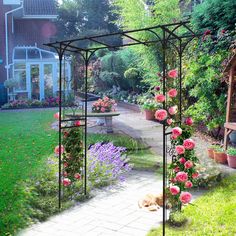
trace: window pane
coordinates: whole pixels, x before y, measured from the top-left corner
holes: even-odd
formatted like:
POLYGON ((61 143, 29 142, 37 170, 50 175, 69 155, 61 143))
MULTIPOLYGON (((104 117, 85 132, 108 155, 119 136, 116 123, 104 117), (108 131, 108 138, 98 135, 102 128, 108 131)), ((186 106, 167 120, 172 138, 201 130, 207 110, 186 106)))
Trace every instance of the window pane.
POLYGON ((15 59, 21 59, 26 60, 26 50, 24 49, 15 49, 14 58, 15 59))
POLYGON ((53 68, 52 64, 45 64, 44 67, 44 84, 45 94, 45 98, 53 97, 53 77, 52 73, 53 69, 51 68, 53 68))
POLYGON ((28 54, 28 58, 31 59, 40 59, 40 54, 38 49, 29 49, 27 50, 28 54))
POLYGON ((16 63, 18 64, 14 64, 15 71, 17 69, 24 69, 25 71, 26 67, 26 64, 16 63))
POLYGON ((54 60, 55 57, 53 53, 41 51, 41 54, 43 59, 48 58, 53 58, 54 60))
POLYGON ((14 76, 15 74, 15 79, 17 80, 18 84, 15 89, 21 91, 25 91, 26 89, 26 72, 24 71, 15 71, 14 76))

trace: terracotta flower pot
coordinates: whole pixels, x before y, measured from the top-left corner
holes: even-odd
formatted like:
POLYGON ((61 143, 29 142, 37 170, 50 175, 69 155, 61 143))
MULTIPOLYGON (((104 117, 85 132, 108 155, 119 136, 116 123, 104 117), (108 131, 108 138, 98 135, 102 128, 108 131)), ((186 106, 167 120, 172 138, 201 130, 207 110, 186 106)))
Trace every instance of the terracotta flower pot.
POLYGON ((145 110, 145 116, 146 120, 154 120, 155 118, 155 111, 151 110, 145 110))
POLYGON ((214 151, 214 160, 218 163, 224 164, 227 163, 227 154, 223 152, 220 152, 214 151))
POLYGON ((234 168, 236 168, 236 156, 227 155, 227 158, 229 167, 234 168))
POLYGON ((214 159, 214 149, 213 148, 209 148, 207 149, 208 155, 208 157, 212 159, 214 159))

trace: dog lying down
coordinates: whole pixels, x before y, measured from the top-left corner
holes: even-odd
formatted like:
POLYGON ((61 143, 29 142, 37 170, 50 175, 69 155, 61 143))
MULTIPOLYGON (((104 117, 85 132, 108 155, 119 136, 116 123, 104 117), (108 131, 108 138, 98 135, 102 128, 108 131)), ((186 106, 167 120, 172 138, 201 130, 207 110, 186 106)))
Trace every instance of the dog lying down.
POLYGON ((146 195, 138 201, 138 204, 140 208, 149 210, 150 211, 156 211, 161 207, 163 206, 163 194, 161 193, 159 194, 148 194, 146 195))

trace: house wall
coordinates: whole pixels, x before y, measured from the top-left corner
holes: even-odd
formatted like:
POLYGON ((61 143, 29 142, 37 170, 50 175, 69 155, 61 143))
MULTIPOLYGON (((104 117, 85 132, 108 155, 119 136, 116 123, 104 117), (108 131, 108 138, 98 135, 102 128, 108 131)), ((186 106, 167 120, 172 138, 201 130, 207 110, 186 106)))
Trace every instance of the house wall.
MULTIPOLYGON (((47 47, 43 46, 43 43, 49 42, 51 37, 53 37, 56 33, 56 28, 55 23, 48 19, 14 19, 14 31, 12 34, 12 14, 10 14, 8 18, 8 32, 9 54, 9 64, 12 63, 12 58, 13 48, 16 46, 35 46, 37 43, 37 47, 42 48, 49 50, 47 47)), ((3 5, 3 0, 0 0, 0 55, 4 62, 0 66, 0 84, 6 80, 6 71, 5 67, 6 63, 6 56, 5 52, 6 48, 5 35, 5 13, 13 8, 10 6, 3 5)))
POLYGON ((5 48, 5 12, 11 10, 11 7, 4 5, 3 4, 3 0, 0 0, 0 55, 3 60, 3 62, 4 63, 0 64, 0 83, 4 82, 6 79, 6 72, 5 65, 6 61, 5 48))

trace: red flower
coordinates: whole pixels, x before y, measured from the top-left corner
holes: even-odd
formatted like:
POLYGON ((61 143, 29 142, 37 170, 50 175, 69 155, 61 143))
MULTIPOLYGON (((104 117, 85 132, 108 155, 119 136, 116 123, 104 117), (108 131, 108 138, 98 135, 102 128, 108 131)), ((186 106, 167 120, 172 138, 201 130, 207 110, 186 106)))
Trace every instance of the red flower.
POLYGON ((79 173, 75 173, 77 174, 74 174, 74 178, 79 180, 80 178, 81 180, 81 175, 79 173))
POLYGON ((191 188, 193 185, 191 181, 187 181, 185 184, 185 188, 191 188))
POLYGON ((193 162, 189 160, 187 162, 186 161, 184 165, 186 169, 189 169, 193 167, 193 162))
POLYGON ((179 194, 180 190, 181 189, 177 186, 170 186, 170 191, 172 195, 175 195, 179 194))
POLYGON ((188 192, 183 192, 181 193, 179 198, 182 203, 185 204, 189 203, 191 201, 192 197, 192 195, 188 192))
POLYGON ((167 119, 167 124, 170 125, 172 124, 173 120, 174 119, 167 119))
POLYGON ((184 146, 180 145, 177 145, 175 149, 178 154, 180 155, 185 153, 185 149, 184 146))
POLYGON ((186 139, 185 141, 184 139, 183 145, 185 149, 190 150, 194 149, 195 147, 195 142, 191 139, 186 139))
POLYGON ((168 114, 167 115, 167 111, 163 109, 159 109, 161 110, 157 110, 155 113, 155 118, 160 121, 162 121, 166 119, 168 114))
POLYGON ((59 112, 58 112, 54 114, 54 118, 58 120, 59 120, 59 112))
POLYGON ((172 129, 172 135, 178 137, 182 134, 182 129, 180 127, 176 127, 172 129))
POLYGON ((62 180, 63 186, 65 186, 66 187, 70 185, 71 184, 71 180, 69 178, 65 178, 62 180))
POLYGON ((178 76, 178 71, 175 69, 171 70, 168 72, 168 77, 173 78, 177 78, 178 76))
POLYGON ((178 172, 176 175, 176 180, 179 182, 186 182, 188 179, 188 174, 187 173, 182 171, 183 172, 178 172))
POLYGON ((192 178, 194 179, 198 178, 199 174, 200 173, 196 172, 192 174, 192 178))
POLYGON ((168 96, 172 98, 176 97, 178 93, 176 89, 170 89, 168 92, 168 96))
POLYGON ((157 102, 161 103, 165 101, 165 96, 163 94, 159 94, 155 96, 155 98, 156 102, 157 102))
POLYGON ((192 118, 189 117, 185 119, 185 124, 189 126, 190 126, 194 123, 193 122, 192 118))
POLYGON ((79 121, 75 121, 74 125, 76 126, 80 126, 81 124, 81 122, 79 121))
POLYGON ((179 160, 180 163, 183 164, 187 161, 186 160, 184 157, 181 157, 179 160))
POLYGON ((168 109, 169 114, 171 115, 175 115, 177 113, 178 109, 178 107, 176 105, 171 107, 168 109))
MULTIPOLYGON (((54 152, 56 155, 59 155, 59 148, 60 150, 59 145, 55 147, 54 152)), ((65 146, 61 145, 61 154, 64 153, 64 147, 65 146)))

